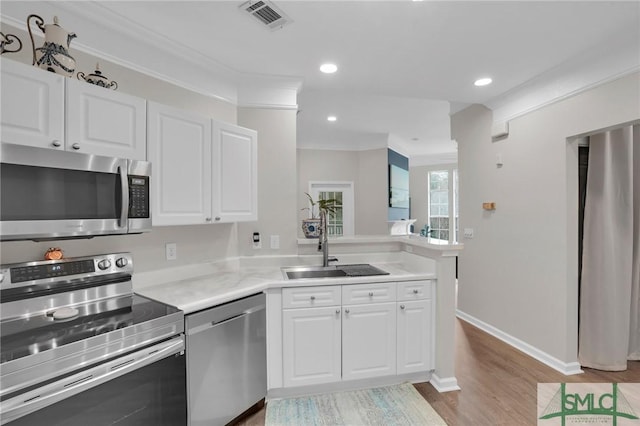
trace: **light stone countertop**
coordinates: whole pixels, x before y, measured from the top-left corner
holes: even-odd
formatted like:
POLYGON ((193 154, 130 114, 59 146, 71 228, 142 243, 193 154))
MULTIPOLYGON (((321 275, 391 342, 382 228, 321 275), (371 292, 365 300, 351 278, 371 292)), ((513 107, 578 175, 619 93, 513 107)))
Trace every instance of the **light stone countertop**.
POLYGON ((357 263, 369 263, 391 274, 386 275, 362 277, 285 280, 281 270, 282 265, 318 264, 307 259, 297 262, 287 261, 277 258, 255 260, 244 258, 231 259, 220 262, 186 266, 135 274, 133 279, 134 291, 139 294, 177 307, 187 314, 212 307, 247 296, 262 292, 269 288, 351 284, 377 282, 407 281, 436 278, 435 271, 430 259, 421 258, 405 253, 395 253, 380 257, 367 255, 368 260, 342 255, 340 264, 357 263))

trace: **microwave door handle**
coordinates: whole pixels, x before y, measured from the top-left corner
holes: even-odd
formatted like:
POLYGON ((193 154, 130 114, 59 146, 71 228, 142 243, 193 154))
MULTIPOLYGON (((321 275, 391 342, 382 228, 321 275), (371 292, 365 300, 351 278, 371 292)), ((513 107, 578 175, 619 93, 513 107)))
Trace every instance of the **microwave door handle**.
POLYGON ((119 228, 126 228, 128 225, 129 196, 129 187, 128 176, 126 171, 124 167, 119 166, 118 171, 120 175, 122 197, 121 212, 119 220, 119 228))

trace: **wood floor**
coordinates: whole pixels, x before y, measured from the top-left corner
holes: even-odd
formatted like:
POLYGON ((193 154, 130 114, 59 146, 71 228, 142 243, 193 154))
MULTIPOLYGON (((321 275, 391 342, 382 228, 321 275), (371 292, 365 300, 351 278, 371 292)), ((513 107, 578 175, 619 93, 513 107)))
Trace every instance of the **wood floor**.
MULTIPOLYGON (((500 426, 515 426, 536 425, 536 405, 537 383, 554 382, 640 382, 640 362, 628 362, 629 369, 623 372, 604 372, 596 370, 586 369, 584 374, 566 376, 552 369, 475 327, 459 319, 456 322, 456 375, 461 391, 438 393, 430 383, 415 384, 416 388, 450 426, 500 426)), ((237 424, 243 426, 264 426, 265 407, 258 412, 237 424)))

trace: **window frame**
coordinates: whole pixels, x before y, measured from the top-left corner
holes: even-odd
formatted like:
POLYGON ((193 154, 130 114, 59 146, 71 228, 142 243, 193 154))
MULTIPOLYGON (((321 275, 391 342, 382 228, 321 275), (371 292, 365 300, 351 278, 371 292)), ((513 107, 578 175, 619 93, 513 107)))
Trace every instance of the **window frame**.
POLYGON ((309 193, 315 201, 317 200, 320 192, 342 192, 343 236, 355 236, 355 213, 354 190, 354 183, 351 181, 309 181, 309 193))

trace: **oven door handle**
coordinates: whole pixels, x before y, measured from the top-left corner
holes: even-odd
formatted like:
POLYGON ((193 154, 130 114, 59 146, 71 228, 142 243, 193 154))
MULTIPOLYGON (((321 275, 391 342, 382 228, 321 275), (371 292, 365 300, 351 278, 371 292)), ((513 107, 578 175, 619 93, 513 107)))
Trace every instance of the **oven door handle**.
POLYGON ((95 387, 128 373, 165 358, 183 352, 185 347, 184 337, 182 336, 144 349, 72 375, 0 402, 0 424, 4 424, 70 397, 88 389, 95 387))

